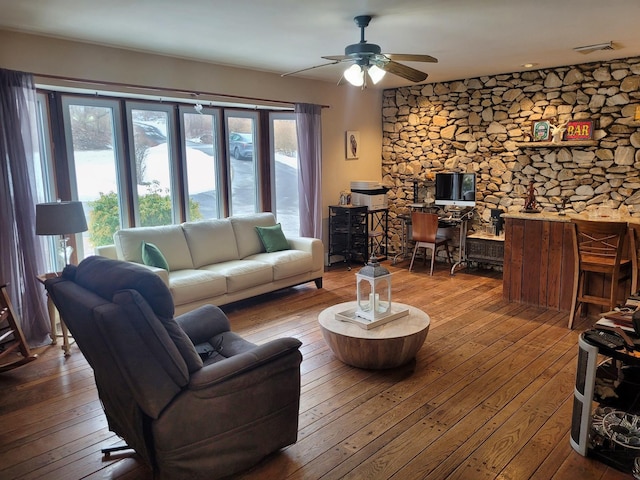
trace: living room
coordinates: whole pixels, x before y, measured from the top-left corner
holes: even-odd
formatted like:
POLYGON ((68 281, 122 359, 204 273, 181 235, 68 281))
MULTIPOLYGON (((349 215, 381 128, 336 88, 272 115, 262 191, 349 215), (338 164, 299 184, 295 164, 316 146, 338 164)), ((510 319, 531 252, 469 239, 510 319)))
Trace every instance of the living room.
MULTIPOLYGON (((388 373, 363 371, 342 365, 326 347, 316 323, 319 312, 332 304, 355 299, 355 273, 336 266, 325 273, 323 290, 309 284, 234 304, 226 309, 235 331, 258 344, 278 336, 293 336, 303 340, 302 400, 299 443, 266 460, 241 478, 440 478, 571 478, 579 472, 590 478, 625 478, 616 470, 572 452, 568 440, 578 335, 589 323, 580 323, 574 332, 566 329, 566 313, 504 302, 499 272, 462 271, 451 277, 446 266, 438 264, 433 279, 419 266, 416 275, 407 274, 407 262, 386 266, 393 272, 394 300, 419 305, 432 317, 433 327, 414 364, 388 373)), ((432 97, 405 85, 386 90, 355 88, 319 80, 246 69, 9 30, 0 30, 0 67, 34 73, 37 84, 44 88, 103 90, 129 95, 127 85, 149 86, 189 92, 206 92, 246 106, 260 102, 289 107, 296 102, 322 104, 322 185, 323 239, 326 245, 328 206, 337 203, 341 193, 354 180, 382 181, 386 175, 392 177, 398 210, 407 208, 412 175, 382 153, 388 147, 397 152, 400 146, 386 134, 384 124, 404 121, 385 111, 390 96, 432 97), (360 134, 359 159, 345 160, 345 132, 357 130, 360 134)), ((7 478, 78 478, 90 475, 109 475, 113 478, 152 478, 139 459, 118 458, 103 463, 98 449, 118 441, 106 428, 89 368, 76 347, 66 360, 57 349, 49 349, 24 373, 2 379, 14 396, 3 395, 0 403, 12 428, 2 442, 13 457, 6 469, 7 478), (45 400, 46 408, 20 391, 45 400), (26 446, 33 456, 15 453, 26 446), (29 425, 18 434, 22 420, 29 425)), ((638 75, 638 57, 624 55, 628 78, 638 75)), ((467 76, 429 83, 436 87, 471 81, 467 76)), ((514 70, 501 73, 510 79, 487 74, 485 78, 511 82, 514 70)), ((629 92, 629 106, 638 103, 637 87, 629 92)), ((565 75, 567 68, 562 65, 545 67, 545 74, 559 68, 565 75)), ((623 78, 604 80, 609 88, 622 83, 623 78)), ((488 203, 491 207, 501 205, 494 195, 488 203)), ((611 60, 598 59, 614 71, 611 60)), ((482 183, 484 199, 489 182, 482 183)), ((184 101, 195 102, 186 92, 184 101)), ((615 152, 617 144, 604 147, 615 152)), ((549 208, 557 208, 549 197, 549 208)))

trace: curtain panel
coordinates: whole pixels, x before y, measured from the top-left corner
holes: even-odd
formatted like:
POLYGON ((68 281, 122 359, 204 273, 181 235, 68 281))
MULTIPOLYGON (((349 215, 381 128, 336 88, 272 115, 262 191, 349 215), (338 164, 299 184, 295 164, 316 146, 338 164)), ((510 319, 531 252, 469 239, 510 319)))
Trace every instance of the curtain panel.
POLYGON ((4 69, 0 69, 0 277, 0 284, 6 284, 13 305, 20 319, 21 328, 30 346, 38 346, 47 343, 50 326, 47 315, 44 289, 35 276, 45 272, 45 259, 41 239, 35 235, 35 214, 36 194, 34 166, 40 159, 38 139, 36 107, 36 93, 31 74, 4 69))
POLYGON ((322 152, 321 145, 322 141, 321 124, 321 106, 312 104, 296 104, 294 108, 298 140, 299 176, 298 181, 300 222, 300 235, 322 239, 322 216, 321 185, 322 171, 321 164, 322 152))

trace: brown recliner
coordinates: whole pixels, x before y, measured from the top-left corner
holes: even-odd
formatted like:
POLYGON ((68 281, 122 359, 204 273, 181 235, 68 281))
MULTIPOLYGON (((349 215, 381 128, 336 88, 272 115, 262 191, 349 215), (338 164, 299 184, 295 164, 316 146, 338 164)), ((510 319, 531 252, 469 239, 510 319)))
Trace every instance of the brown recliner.
POLYGON ((94 372, 97 388, 111 430, 124 439, 153 469, 155 477, 161 479, 212 479, 227 476, 248 468, 270 453, 297 441, 300 388, 301 341, 293 338, 283 338, 261 345, 249 343, 231 331, 228 319, 218 307, 207 305, 173 319, 174 307, 170 292, 160 278, 143 266, 95 256, 86 259, 77 266, 67 266, 61 277, 46 280, 45 287, 94 372))

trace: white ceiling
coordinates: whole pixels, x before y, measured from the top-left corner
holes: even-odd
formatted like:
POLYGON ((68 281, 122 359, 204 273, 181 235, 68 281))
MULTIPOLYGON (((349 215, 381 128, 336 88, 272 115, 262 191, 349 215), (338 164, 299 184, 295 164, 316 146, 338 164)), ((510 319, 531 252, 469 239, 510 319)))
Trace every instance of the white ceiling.
MULTIPOLYGON (((361 33, 353 21, 355 15, 369 14, 375 16, 365 33, 367 41, 380 45, 385 53, 429 54, 439 59, 439 63, 404 63, 429 74, 428 83, 524 70, 523 63, 534 63, 540 68, 640 56, 640 35, 638 31, 640 0, 271 0, 0 0, 0 28, 38 34, 272 72, 280 74, 325 63, 321 55, 343 55, 345 46, 359 42, 361 33), (603 43, 613 41, 614 49, 584 54, 573 51, 575 47, 603 43)), ((297 75, 338 83, 345 64, 314 69, 297 75)), ((390 88, 411 83, 388 73, 380 86, 390 88)))

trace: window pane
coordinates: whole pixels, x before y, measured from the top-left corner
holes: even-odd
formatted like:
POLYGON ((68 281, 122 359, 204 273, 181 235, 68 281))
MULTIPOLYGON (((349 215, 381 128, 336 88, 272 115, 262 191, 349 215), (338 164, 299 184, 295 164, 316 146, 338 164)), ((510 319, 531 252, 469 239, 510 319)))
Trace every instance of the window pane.
POLYGON ((135 176, 137 184, 137 201, 139 225, 146 226, 168 225, 173 223, 176 217, 173 206, 171 157, 170 152, 170 143, 167 136, 169 115, 167 111, 131 109, 131 114, 133 133, 133 150, 135 158, 135 176))
POLYGON ((274 189, 276 217, 281 224, 284 232, 289 236, 299 236, 299 230, 298 168, 297 141, 295 120, 291 114, 291 118, 274 118, 272 122, 273 146, 272 159, 273 157, 272 170, 274 174, 274 189))
POLYGON ((215 132, 217 131, 216 124, 217 116, 203 112, 201 113, 183 113, 185 140, 187 187, 189 199, 188 220, 196 220, 206 218, 220 218, 220 200, 217 185, 218 174, 216 160, 217 153, 215 132))
POLYGON ((77 198, 84 205, 89 231, 82 234, 82 244, 78 245, 78 261, 94 253, 94 246, 113 244, 113 233, 121 226, 119 188, 117 178, 117 162, 114 137, 114 108, 109 106, 100 106, 92 102, 77 103, 70 99, 65 113, 68 117, 68 127, 70 131, 66 131, 67 136, 71 133, 72 157, 72 187, 77 198))
POLYGON ((233 215, 254 213, 258 211, 257 190, 256 158, 254 146, 256 118, 252 117, 227 116, 227 129, 229 133, 229 141, 228 146, 231 182, 231 201, 230 210, 233 215))

